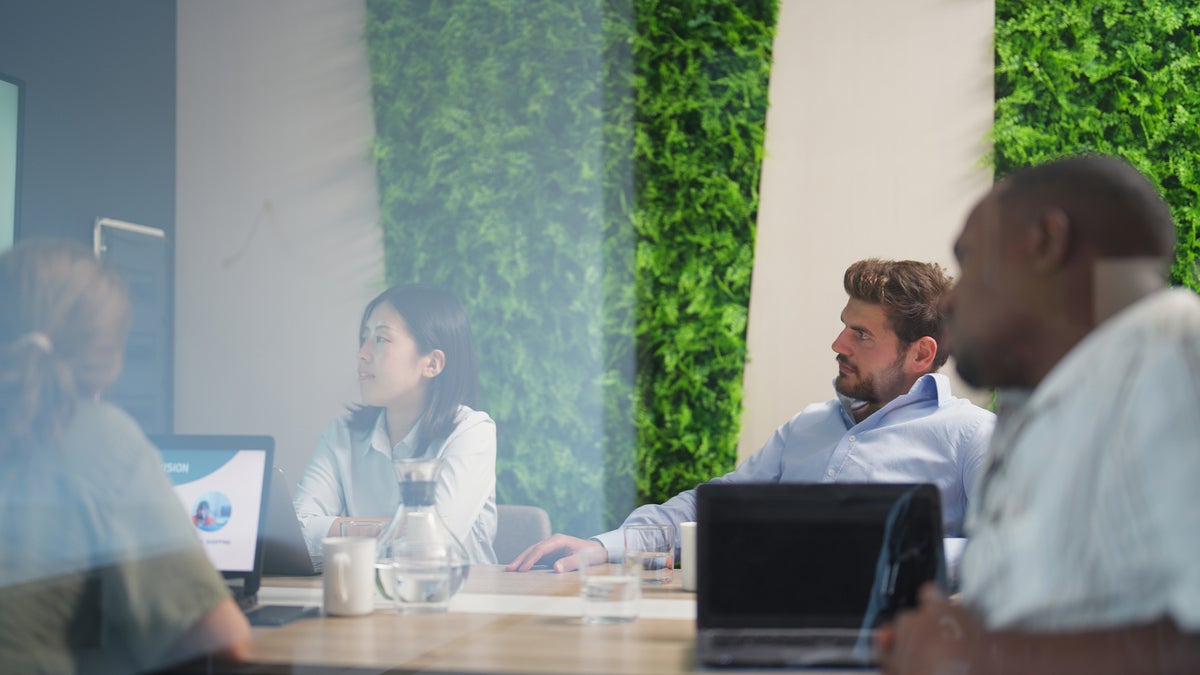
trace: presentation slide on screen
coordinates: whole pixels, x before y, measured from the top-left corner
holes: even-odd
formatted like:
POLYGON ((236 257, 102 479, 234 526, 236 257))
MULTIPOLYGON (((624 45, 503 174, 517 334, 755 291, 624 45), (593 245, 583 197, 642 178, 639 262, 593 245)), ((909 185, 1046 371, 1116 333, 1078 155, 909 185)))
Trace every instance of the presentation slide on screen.
POLYGON ((266 468, 266 452, 251 450, 228 451, 162 450, 163 466, 192 521, 211 561, 218 570, 245 572, 252 571, 260 517, 263 479, 266 468))

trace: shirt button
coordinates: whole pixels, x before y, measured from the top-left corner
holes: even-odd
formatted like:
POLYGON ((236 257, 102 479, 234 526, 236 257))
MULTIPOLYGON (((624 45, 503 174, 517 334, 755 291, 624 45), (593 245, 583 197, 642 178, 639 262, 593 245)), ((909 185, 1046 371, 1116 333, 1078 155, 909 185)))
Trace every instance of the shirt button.
POLYGON ((854 435, 850 435, 847 439, 851 442, 855 442, 856 440, 856 436, 854 435))
POLYGON ((835 476, 835 470, 831 469, 830 468, 827 472, 827 474, 830 478, 831 477, 835 476))

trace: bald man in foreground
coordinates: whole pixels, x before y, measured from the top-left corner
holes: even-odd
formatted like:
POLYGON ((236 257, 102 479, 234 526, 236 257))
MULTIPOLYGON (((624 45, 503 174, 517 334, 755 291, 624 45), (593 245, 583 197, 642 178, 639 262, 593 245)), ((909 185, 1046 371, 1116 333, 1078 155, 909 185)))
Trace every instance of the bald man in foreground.
POLYGON ((1190 290, 1165 287, 1177 233, 1166 204, 1143 176, 1120 159, 1094 155, 1072 157, 1017 172, 999 183, 972 211, 954 247, 962 271, 947 301, 949 335, 960 375, 971 385, 1000 388, 998 419, 986 466, 969 509, 960 603, 948 603, 932 588, 925 589, 922 604, 883 630, 879 645, 886 674, 981 673, 1200 673, 1200 420, 1200 297, 1190 290))

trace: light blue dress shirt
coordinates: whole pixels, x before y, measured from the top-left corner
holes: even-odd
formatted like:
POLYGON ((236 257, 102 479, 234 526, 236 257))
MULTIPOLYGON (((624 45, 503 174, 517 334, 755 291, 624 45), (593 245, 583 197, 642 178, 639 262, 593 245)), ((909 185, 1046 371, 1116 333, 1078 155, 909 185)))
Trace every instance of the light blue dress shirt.
MULTIPOLYGON (((939 373, 921 376, 908 391, 857 424, 849 412, 852 400, 841 395, 827 402, 810 405, 776 430, 767 444, 733 471, 712 481, 718 483, 781 482, 847 483, 860 482, 900 483, 904 482, 935 483, 941 494, 947 562, 955 569, 963 547, 963 523, 970 495, 983 464, 996 416, 966 400, 952 396, 948 379, 939 373)), ((660 505, 646 505, 634 510, 622 524, 651 523, 674 524, 696 520, 695 490, 687 490, 660 505)), ((621 560, 624 551, 623 532, 619 529, 593 537, 606 547, 611 561, 621 560)))

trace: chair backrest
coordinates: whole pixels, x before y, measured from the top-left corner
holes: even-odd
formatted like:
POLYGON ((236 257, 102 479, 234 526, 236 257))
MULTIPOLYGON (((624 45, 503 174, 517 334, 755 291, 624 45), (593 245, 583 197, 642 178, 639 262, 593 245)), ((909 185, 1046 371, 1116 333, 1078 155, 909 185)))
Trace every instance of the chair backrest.
POLYGON ((526 505, 502 505, 497 505, 497 530, 494 542, 494 549, 499 564, 507 564, 529 546, 546 538, 552 534, 550 519, 547 513, 539 507, 526 505))

